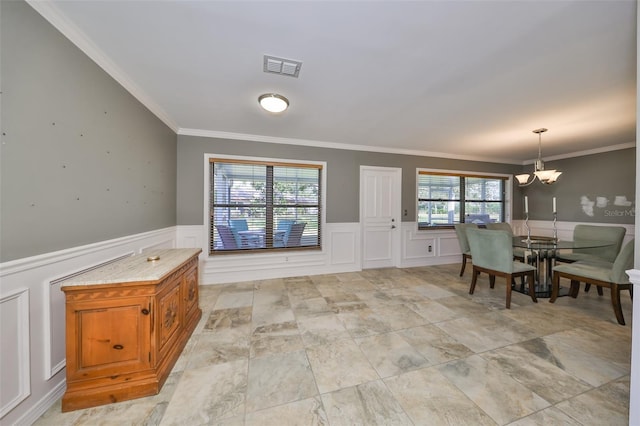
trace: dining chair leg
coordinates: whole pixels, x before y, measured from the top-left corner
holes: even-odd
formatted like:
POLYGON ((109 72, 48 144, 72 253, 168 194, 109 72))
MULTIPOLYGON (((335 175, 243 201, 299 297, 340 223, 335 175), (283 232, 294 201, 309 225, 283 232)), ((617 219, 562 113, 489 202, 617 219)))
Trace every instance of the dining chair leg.
POLYGON ((596 286, 598 295, 601 296, 603 296, 603 288, 600 286, 596 286))
POLYGON ((625 323, 621 307, 620 298, 620 290, 617 284, 613 284, 611 287, 611 299, 613 307, 617 320, 620 325, 625 325, 625 323))
POLYGON ((533 271, 529 274, 527 274, 529 281, 529 294, 531 297, 534 303, 537 303, 537 299, 535 294, 534 275, 533 271))
POLYGON ((551 296, 549 302, 553 304, 556 300, 559 294, 559 286, 560 276, 558 272, 557 272, 553 274, 552 283, 552 291, 551 296))
POLYGON ((590 283, 586 283, 585 285, 584 292, 589 292, 591 285, 590 283))
POLYGON ((463 276, 465 269, 467 260, 467 256, 466 258, 465 254, 462 254, 462 262, 460 274, 461 278, 463 276))
POLYGON ((506 275, 506 309, 510 309, 511 300, 512 292, 511 281, 512 283, 513 278, 511 274, 506 275))
POLYGON ((472 279, 470 287, 469 294, 473 294, 475 289, 476 284, 479 271, 474 268, 472 272, 472 279))
POLYGON ((495 286, 495 275, 490 275, 489 278, 490 283, 490 287, 492 290, 495 286))
POLYGON ((580 282, 572 279, 571 281, 569 295, 573 298, 577 298, 579 292, 580 282))

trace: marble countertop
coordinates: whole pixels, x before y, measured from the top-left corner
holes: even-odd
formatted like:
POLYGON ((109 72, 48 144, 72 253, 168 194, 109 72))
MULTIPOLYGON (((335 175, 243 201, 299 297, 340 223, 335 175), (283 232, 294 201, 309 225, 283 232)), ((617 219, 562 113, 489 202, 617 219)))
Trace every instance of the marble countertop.
POLYGON ((80 286, 122 283, 145 281, 157 281, 161 279, 185 261, 195 255, 199 254, 202 250, 198 248, 187 248, 183 249, 151 249, 104 266, 80 274, 62 282, 61 287, 80 286), (159 260, 148 261, 147 258, 157 256, 159 260))

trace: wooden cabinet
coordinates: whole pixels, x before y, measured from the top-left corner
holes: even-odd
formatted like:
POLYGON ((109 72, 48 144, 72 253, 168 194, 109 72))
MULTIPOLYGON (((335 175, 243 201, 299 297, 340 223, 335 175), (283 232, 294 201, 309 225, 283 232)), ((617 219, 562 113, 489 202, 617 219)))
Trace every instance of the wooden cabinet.
POLYGON ((66 365, 67 389, 62 400, 62 412, 156 394, 161 388, 201 317, 201 311, 198 305, 198 256, 201 249, 168 249, 151 251, 124 259, 75 277, 61 284, 66 300, 66 365), (158 261, 147 260, 158 256, 158 261))

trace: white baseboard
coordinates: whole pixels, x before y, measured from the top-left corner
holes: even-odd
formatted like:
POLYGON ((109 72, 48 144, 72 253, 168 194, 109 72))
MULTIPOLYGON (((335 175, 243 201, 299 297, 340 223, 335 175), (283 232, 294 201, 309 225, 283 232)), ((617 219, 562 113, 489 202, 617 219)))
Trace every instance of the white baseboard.
POLYGON ((22 416, 12 423, 14 425, 30 425, 34 423, 44 414, 49 410, 54 403, 62 397, 66 389, 66 379, 61 380, 57 385, 32 406, 30 410, 26 411, 22 416))

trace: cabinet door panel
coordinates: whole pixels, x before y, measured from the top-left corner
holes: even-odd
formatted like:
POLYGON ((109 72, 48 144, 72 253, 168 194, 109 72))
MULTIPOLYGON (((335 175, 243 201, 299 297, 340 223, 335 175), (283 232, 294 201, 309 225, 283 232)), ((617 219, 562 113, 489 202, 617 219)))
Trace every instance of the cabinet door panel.
POLYGON ((157 322, 159 342, 159 347, 160 351, 163 351, 164 346, 171 341, 174 335, 181 327, 181 318, 180 309, 181 305, 180 300, 180 286, 178 282, 170 286, 170 290, 159 297, 158 304, 158 315, 157 322))
POLYGON ((133 371, 140 368, 148 368, 150 364, 150 316, 146 313, 151 301, 146 297, 118 301, 110 301, 109 307, 104 307, 104 303, 89 302, 77 306, 75 310, 75 318, 77 331, 75 346, 76 366, 77 374, 83 377, 92 376, 98 374, 107 374, 112 371, 133 371))
POLYGON ((98 366, 103 364, 135 360, 138 358, 140 343, 137 331, 140 327, 140 314, 137 306, 126 306, 110 309, 84 311, 80 313, 79 318, 82 329, 81 333, 82 337, 81 364, 82 368, 98 366))
POLYGON ((188 318, 192 315, 194 310, 198 307, 198 272, 197 268, 193 268, 186 273, 184 277, 184 291, 183 298, 185 301, 185 317, 188 318))

